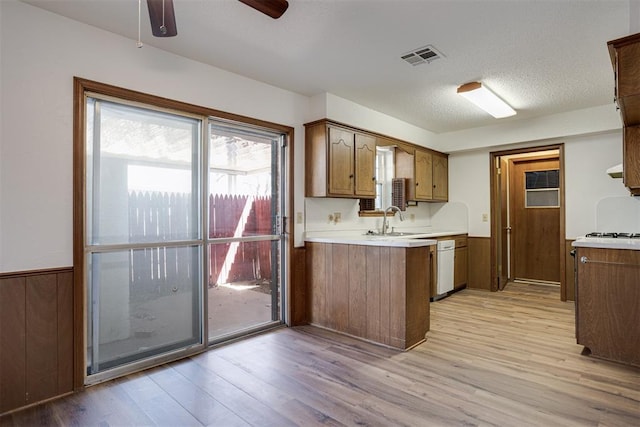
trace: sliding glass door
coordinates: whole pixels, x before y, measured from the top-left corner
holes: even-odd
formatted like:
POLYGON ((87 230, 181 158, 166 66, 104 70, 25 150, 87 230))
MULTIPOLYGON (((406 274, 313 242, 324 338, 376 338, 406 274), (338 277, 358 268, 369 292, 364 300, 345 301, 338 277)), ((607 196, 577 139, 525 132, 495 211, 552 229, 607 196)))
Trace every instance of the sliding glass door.
POLYGON ((284 145, 284 135, 249 126, 212 120, 209 127, 208 162, 209 211, 208 216, 208 335, 210 343, 280 323, 282 319, 282 273, 282 194, 283 183, 282 164, 284 145))
POLYGON ((202 345, 203 254, 201 194, 201 151, 202 119, 125 104, 95 97, 86 97, 86 143, 85 152, 86 176, 86 205, 85 257, 87 276, 87 374, 98 377, 102 372, 153 357, 202 345))
POLYGON ((283 164, 286 152, 285 133, 267 128, 184 113, 87 92, 84 97, 84 136, 83 227, 82 231, 86 338, 86 385, 202 350, 208 345, 283 323, 285 267, 283 217, 286 189, 283 164))

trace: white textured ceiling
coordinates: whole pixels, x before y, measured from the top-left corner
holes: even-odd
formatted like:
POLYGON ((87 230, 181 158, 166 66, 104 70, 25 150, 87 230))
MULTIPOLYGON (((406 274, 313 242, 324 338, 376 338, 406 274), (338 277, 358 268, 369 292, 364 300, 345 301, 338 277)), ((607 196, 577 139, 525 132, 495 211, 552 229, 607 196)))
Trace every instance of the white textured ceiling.
MULTIPOLYGON (((274 20, 235 0, 174 0, 178 37, 164 39, 152 38, 144 0, 143 1, 143 42, 164 50, 308 96, 328 92, 437 133, 495 124, 496 120, 455 94, 458 85, 472 81, 481 81, 513 106, 519 114, 500 121, 510 121, 602 105, 613 102, 613 74, 605 42, 640 30, 633 28, 638 8, 636 0, 514 0, 492 1, 468 0, 289 0, 290 7, 280 19, 274 20), (434 46, 446 56, 429 64, 411 66, 400 58, 403 53, 429 44, 434 46)), ((25 2, 132 39, 132 47, 137 37, 138 0, 24 0, 25 2)))

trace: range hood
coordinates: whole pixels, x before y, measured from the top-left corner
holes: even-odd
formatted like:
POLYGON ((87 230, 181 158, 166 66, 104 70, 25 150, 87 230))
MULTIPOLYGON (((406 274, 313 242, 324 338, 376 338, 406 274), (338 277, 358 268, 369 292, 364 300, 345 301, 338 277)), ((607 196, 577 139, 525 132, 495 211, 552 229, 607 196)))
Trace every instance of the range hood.
POLYGON ((606 170, 607 174, 613 178, 622 178, 623 176, 623 167, 622 163, 611 167, 606 170))

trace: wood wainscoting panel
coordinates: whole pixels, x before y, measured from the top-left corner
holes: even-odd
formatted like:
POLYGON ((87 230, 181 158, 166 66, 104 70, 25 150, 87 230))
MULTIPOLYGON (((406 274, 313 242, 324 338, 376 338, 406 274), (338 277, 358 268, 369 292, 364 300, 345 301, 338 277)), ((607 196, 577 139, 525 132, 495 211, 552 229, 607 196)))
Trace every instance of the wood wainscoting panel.
POLYGON ((429 294, 430 280, 429 247, 406 248, 307 242, 307 280, 310 292, 310 316, 312 324, 398 348, 405 349, 423 341, 429 326, 429 294))
POLYGON ((46 399, 57 394, 57 383, 58 379, 57 370, 58 363, 57 342, 58 338, 57 325, 57 283, 56 274, 42 274, 44 275, 28 276, 26 282, 26 328, 28 332, 26 343, 26 366, 28 367, 26 376, 27 392, 26 400, 27 404, 46 399))
POLYGON ((25 285, 26 279, 22 277, 13 277, 11 278, 0 279, 0 414, 6 411, 20 407, 25 405, 26 383, 25 384, 26 364, 25 356, 26 352, 25 292, 25 285))
POLYGON ((57 394, 62 394, 67 393, 73 390, 74 349, 73 294, 73 272, 61 272, 57 274, 57 331, 58 335, 57 344, 58 374, 57 385, 58 387, 57 394))
POLYGON ((307 286, 306 273, 306 249, 303 247, 297 247, 292 250, 290 267, 291 272, 289 285, 290 289, 289 297, 290 309, 290 322, 291 326, 297 326, 309 323, 309 291, 307 286))
MULTIPOLYGON (((389 281, 382 279, 382 274, 373 274, 368 276, 365 283, 366 301, 366 329, 365 334, 370 337, 374 341, 380 341, 382 336, 381 333, 381 327, 384 316, 384 321, 388 326, 388 313, 382 313, 380 309, 382 301, 388 301, 388 285, 389 281), (387 300, 383 300, 383 295, 387 300), (386 290, 382 288, 385 286, 386 290)), ((367 247, 366 257, 365 261, 366 265, 366 271, 375 271, 381 269, 381 249, 386 249, 382 247, 367 247)))
POLYGON ((306 243, 306 281, 309 292, 308 303, 309 311, 308 316, 310 323, 324 325, 326 321, 326 290, 328 278, 326 274, 327 254, 326 256, 327 248, 324 244, 306 243))
POLYGON ((490 237, 475 237, 469 236, 467 240, 468 248, 468 287, 476 289, 491 290, 491 241, 490 237))
POLYGON ((327 288, 327 303, 326 307, 327 313, 327 327, 337 330, 347 332, 349 324, 349 245, 343 245, 337 244, 331 246, 331 262, 327 264, 328 274, 331 279, 329 283, 332 285, 327 288))
POLYGON ((431 275, 429 257, 430 247, 419 247, 406 251, 406 271, 405 300, 404 305, 406 312, 405 339, 406 343, 420 343, 425 337, 425 332, 429 330, 430 326, 430 286, 429 280, 431 275), (424 303, 414 303, 418 301, 424 301, 424 303))
POLYGON ((366 246, 355 245, 349 247, 348 261, 350 282, 348 288, 348 321, 347 333, 357 336, 364 336, 366 332, 367 314, 367 295, 366 280, 367 282, 366 246))
POLYGON ((407 263, 405 255, 409 250, 402 248, 390 248, 389 258, 381 261, 389 264, 389 277, 390 291, 388 303, 389 313, 389 344, 395 347, 404 348, 406 343, 406 335, 405 331, 406 325, 406 301, 407 297, 406 290, 407 277, 406 272, 406 267, 407 263))
POLYGON ((0 274, 0 414, 56 397, 72 392, 74 383, 74 323, 73 270, 69 268, 0 274))

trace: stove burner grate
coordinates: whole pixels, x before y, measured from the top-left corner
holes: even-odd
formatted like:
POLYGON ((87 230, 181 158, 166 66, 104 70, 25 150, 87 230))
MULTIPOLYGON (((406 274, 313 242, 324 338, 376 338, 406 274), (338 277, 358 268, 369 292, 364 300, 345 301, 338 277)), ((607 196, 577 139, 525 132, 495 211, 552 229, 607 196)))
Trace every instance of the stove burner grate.
POLYGON ((620 232, 622 233, 614 232, 593 232, 586 234, 586 237, 599 238, 624 238, 631 239, 640 238, 640 233, 632 233, 620 232))

